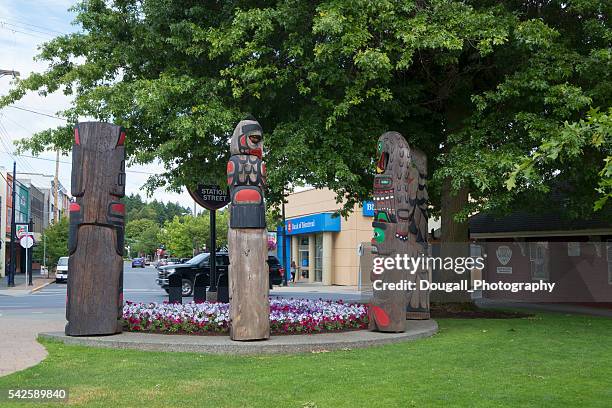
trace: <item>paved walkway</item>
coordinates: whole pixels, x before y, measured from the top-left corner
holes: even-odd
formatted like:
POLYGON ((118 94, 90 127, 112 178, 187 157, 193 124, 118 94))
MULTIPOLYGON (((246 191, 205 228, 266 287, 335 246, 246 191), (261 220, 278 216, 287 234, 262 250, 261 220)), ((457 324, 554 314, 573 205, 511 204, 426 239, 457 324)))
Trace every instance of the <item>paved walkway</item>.
POLYGON ((438 325, 434 320, 408 321, 406 333, 388 333, 372 332, 365 330, 336 333, 329 333, 305 335, 290 335, 272 336, 269 340, 261 341, 238 342, 230 340, 229 336, 209 336, 173 335, 126 332, 111 336, 83 337, 70 337, 61 332, 41 333, 41 337, 62 341, 67 344, 74 344, 98 347, 128 349, 223 354, 251 354, 321 352, 333 350, 360 348, 392 343, 403 342, 433 336, 438 330, 438 325))
POLYGON ((47 352, 43 346, 39 344, 36 340, 38 333, 42 331, 54 331, 63 330, 65 323, 63 319, 35 318, 30 317, 24 318, 9 318, 0 316, 0 377, 35 365, 47 357, 47 352))
POLYGON ((55 278, 47 278, 43 277, 38 274, 34 274, 32 278, 33 285, 27 285, 26 277, 25 274, 15 274, 15 287, 8 287, 8 277, 4 277, 0 278, 0 295, 18 296, 30 293, 38 290, 55 281, 55 278))

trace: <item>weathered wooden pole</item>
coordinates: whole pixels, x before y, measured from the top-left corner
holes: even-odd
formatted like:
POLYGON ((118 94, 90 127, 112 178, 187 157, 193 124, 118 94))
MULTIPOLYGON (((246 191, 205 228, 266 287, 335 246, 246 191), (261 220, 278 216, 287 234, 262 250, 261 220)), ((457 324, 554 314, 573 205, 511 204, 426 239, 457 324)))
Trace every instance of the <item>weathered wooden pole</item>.
MULTIPOLYGON (((377 172, 375 176, 373 193, 375 210, 373 223, 374 233, 372 250, 376 258, 387 257, 395 259, 397 255, 415 257, 426 254, 427 246, 427 192, 425 186, 426 169, 422 171, 423 154, 411 149, 402 135, 396 132, 387 132, 379 138, 377 172)), ((393 267, 371 272, 372 281, 380 280, 383 284, 410 281, 417 283, 416 290, 408 292, 404 290, 382 289, 373 291, 373 297, 370 307, 370 330, 393 332, 405 331, 407 312, 414 313, 411 317, 423 318, 429 313, 428 296, 418 289, 418 280, 425 278, 429 275, 420 270, 413 273, 402 265, 394 265, 393 267)))
POLYGON ((119 201, 125 195, 125 152, 124 148, 125 132, 121 127, 109 123, 88 122, 79 124, 75 127, 72 157, 72 169, 71 192, 76 201, 70 204, 69 263, 66 314, 68 322, 65 329, 66 335, 77 336, 114 334, 121 331, 119 320, 123 305, 123 282, 124 204, 119 201))
POLYGON ((269 276, 267 266, 267 236, 263 190, 266 172, 265 165, 262 160, 263 146, 263 137, 261 125, 255 120, 243 120, 236 127, 233 133, 230 146, 231 157, 227 165, 227 180, 230 191, 230 227, 228 233, 228 242, 230 262, 229 273, 230 316, 231 320, 230 335, 232 340, 243 341, 268 339, 270 335, 269 314, 269 276))

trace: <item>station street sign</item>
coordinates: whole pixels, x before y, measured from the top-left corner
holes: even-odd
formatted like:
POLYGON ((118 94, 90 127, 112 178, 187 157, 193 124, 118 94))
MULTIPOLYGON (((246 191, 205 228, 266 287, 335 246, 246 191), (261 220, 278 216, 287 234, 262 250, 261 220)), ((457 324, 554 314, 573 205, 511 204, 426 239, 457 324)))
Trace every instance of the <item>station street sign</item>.
POLYGON ((229 196, 227 188, 222 188, 217 185, 199 184, 196 189, 188 188, 188 190, 193 199, 201 206, 209 210, 217 210, 226 206, 229 202, 229 196))

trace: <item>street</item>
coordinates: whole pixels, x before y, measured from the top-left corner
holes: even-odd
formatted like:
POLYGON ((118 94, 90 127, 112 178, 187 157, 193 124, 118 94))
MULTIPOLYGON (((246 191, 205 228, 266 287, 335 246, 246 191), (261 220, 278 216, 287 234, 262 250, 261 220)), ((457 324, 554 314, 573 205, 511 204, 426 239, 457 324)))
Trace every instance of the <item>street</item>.
MULTIPOLYGON (((51 318, 64 318, 67 283, 52 283, 38 292, 21 296, 11 296, 4 294, 0 290, 0 317, 4 316, 9 317, 15 316, 40 318, 47 315, 51 318)), ((167 294, 154 282, 158 272, 152 265, 144 268, 132 268, 130 262, 125 262, 124 267, 124 299, 132 301, 161 302, 167 299, 167 294)))
MULTIPOLYGON (((26 318, 31 317, 39 319, 46 317, 56 320, 64 320, 66 293, 67 283, 53 283, 32 294, 17 296, 10 296, 0 290, 0 317, 18 317, 26 318)), ((124 262, 124 297, 125 301, 144 302, 162 302, 168 299, 167 293, 156 284, 157 270, 152 265, 144 268, 132 268, 130 262, 124 262)), ((271 292, 271 296, 318 299, 319 298, 349 301, 358 301, 361 297, 355 287, 342 287, 338 286, 324 287, 319 285, 297 284, 298 285, 281 288, 276 285, 271 292)), ((189 301, 193 298, 186 298, 185 301, 189 301)))

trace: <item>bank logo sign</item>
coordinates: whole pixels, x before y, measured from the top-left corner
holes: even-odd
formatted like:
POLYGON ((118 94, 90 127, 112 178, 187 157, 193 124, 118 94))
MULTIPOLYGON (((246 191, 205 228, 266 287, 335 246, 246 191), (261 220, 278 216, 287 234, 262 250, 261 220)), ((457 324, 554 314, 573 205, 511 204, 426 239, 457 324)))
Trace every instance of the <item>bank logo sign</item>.
POLYGON ((311 233, 324 232, 328 231, 333 232, 339 232, 341 229, 340 216, 334 217, 332 213, 318 213, 297 218, 291 219, 286 221, 286 227, 287 235, 291 235, 311 233))
POLYGON ((368 217, 373 217, 374 215, 374 202, 372 201, 363 201, 362 205, 363 209, 363 213, 362 211, 363 216, 368 217))

